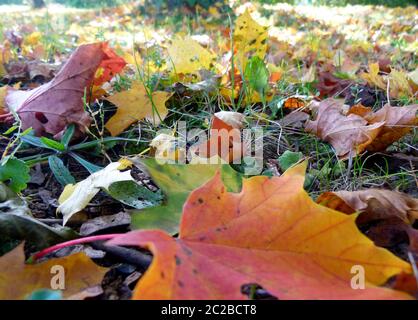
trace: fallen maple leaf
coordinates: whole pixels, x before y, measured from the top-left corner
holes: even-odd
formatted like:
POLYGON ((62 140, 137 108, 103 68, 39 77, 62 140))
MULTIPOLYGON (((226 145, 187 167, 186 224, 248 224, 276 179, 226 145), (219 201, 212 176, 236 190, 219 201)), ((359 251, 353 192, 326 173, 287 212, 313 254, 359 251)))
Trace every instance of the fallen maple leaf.
POLYGON ((360 77, 366 81, 367 83, 380 89, 389 92, 390 96, 394 98, 399 98, 403 96, 409 97, 413 96, 413 85, 410 85, 409 80, 410 76, 407 73, 393 69, 386 75, 379 75, 380 68, 378 63, 373 63, 369 65, 369 72, 361 74, 360 77))
POLYGON ((379 123, 383 120, 385 123, 378 135, 366 149, 370 151, 383 151, 394 142, 398 140, 411 131, 413 127, 418 125, 418 118, 416 114, 418 110, 418 104, 412 105, 398 107, 393 107, 386 105, 375 113, 370 113, 365 115, 364 118, 371 124, 379 123))
POLYGON ((342 113, 343 103, 337 100, 331 99, 327 99, 319 103, 318 109, 318 113, 315 121, 308 120, 305 124, 305 131, 313 133, 323 140, 330 143, 334 148, 338 156, 342 158, 347 158, 351 155, 359 154, 363 152, 370 143, 376 138, 384 124, 383 120, 370 125, 365 119, 358 115, 354 114, 350 114, 347 116, 342 113))
POLYGON ((204 48, 196 41, 189 37, 185 37, 184 39, 175 39, 169 44, 167 49, 173 64, 174 70, 177 74, 182 74, 193 73, 201 69, 204 69, 208 70, 213 64, 215 60, 216 56, 208 50, 204 48))
POLYGON ((19 116, 22 122, 22 129, 26 129, 32 127, 38 136, 48 133, 53 135, 59 138, 65 130, 67 125, 73 123, 77 124, 80 131, 84 131, 84 128, 90 124, 90 115, 84 110, 83 103, 83 97, 86 89, 92 84, 96 70, 102 64, 107 62, 111 51, 104 42, 91 44, 82 45, 76 49, 67 62, 53 80, 35 89, 27 91, 16 90, 10 87, 7 92, 6 99, 6 107, 10 110, 14 110, 19 116))
POLYGON ((121 172, 117 169, 122 165, 118 162, 112 162, 103 169, 92 174, 84 180, 74 185, 71 184, 66 186, 60 198, 61 205, 56 209, 63 214, 63 224, 64 226, 74 214, 82 210, 99 191, 101 188, 108 189, 111 184, 120 181, 126 181, 133 180, 130 171, 121 172))
POLYGON ((372 112, 370 108, 361 107, 357 105, 352 107, 347 113, 344 113, 344 106, 343 102, 332 99, 327 99, 319 103, 317 116, 315 121, 307 121, 305 125, 305 131, 314 133, 323 140, 329 142, 334 148, 338 156, 345 159, 352 155, 361 154, 365 149, 372 152, 385 150, 388 146, 402 137, 411 131, 412 127, 418 124, 418 117, 415 115, 418 109, 418 105, 412 105, 400 107, 393 107, 386 105, 376 112, 372 112))
POLYGON ((0 300, 19 300, 24 299, 31 294, 34 290, 51 288, 51 281, 57 271, 52 272, 55 265, 63 268, 65 273, 65 288, 62 292, 64 297, 69 297, 78 293, 87 288, 100 284, 104 275, 109 269, 100 267, 93 262, 83 253, 74 254, 66 257, 48 260, 48 261, 36 264, 25 264, 25 256, 22 244, 8 253, 0 257, 0 269, 2 270, 0 274, 0 300))
POLYGON ((148 94, 144 85, 138 82, 134 82, 130 90, 119 92, 107 98, 111 102, 117 106, 116 114, 111 117, 105 126, 110 132, 112 136, 116 136, 123 132, 128 127, 135 122, 143 119, 147 119, 155 125, 158 125, 165 118, 168 113, 165 103, 170 98, 172 94, 168 92, 158 91, 152 92, 151 97, 148 94))
POLYGON ((133 299, 242 299, 246 296, 240 291, 244 284, 257 283, 279 299, 401 299, 410 298, 407 294, 375 286, 382 284, 390 277, 403 271, 411 273, 411 266, 384 249, 377 247, 356 228, 355 221, 356 215, 347 215, 316 204, 303 189, 306 163, 289 169, 283 176, 270 178, 259 176, 244 180, 242 191, 236 194, 227 192, 218 172, 213 179, 191 193, 184 206, 179 238, 175 239, 161 231, 136 231, 116 237, 107 243, 114 245, 132 245, 144 247, 152 251, 154 257, 151 265, 135 288, 133 299), (363 290, 353 290, 350 284, 352 266, 364 266, 367 287, 363 290))
POLYGON ((267 49, 267 40, 268 36, 267 27, 259 24, 252 18, 250 13, 247 9, 244 13, 237 18, 233 37, 236 50, 236 57, 239 71, 242 73, 245 71, 248 59, 251 56, 257 56, 261 59, 264 59, 267 49))
POLYGON ((385 219, 397 217, 406 223, 412 224, 418 217, 418 200, 410 197, 407 195, 396 191, 376 189, 369 189, 357 191, 345 191, 345 190, 330 192, 325 192, 318 197, 317 202, 333 209, 349 214, 356 212, 362 212, 357 222, 361 223, 373 220, 385 219))

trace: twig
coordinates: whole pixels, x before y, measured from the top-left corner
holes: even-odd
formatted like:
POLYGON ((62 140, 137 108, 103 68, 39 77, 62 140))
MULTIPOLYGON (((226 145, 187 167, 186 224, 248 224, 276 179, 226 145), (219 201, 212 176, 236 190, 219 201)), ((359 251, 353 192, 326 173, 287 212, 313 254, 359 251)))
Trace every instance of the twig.
POLYGON ((136 266, 141 268, 141 272, 147 269, 151 263, 152 257, 141 252, 136 250, 122 247, 119 246, 107 245, 101 242, 96 242, 89 244, 95 249, 104 251, 107 253, 128 263, 136 266))

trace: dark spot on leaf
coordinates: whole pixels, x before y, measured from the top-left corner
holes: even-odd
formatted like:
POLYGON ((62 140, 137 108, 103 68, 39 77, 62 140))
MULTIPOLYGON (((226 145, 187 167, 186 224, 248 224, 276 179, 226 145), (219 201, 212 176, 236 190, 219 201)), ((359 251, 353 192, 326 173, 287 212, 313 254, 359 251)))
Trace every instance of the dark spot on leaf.
POLYGON ((177 266, 180 265, 182 261, 181 260, 176 254, 175 257, 175 261, 177 266))
POLYGON ((179 280, 178 282, 177 280, 177 282, 180 287, 184 287, 184 286, 183 282, 179 280))
POLYGON ((161 278, 163 278, 164 280, 165 276, 164 272, 161 272, 160 274, 161 278))
POLYGON ((250 41, 249 44, 250 45, 254 45, 256 43, 257 39, 254 39, 250 41))
POLYGON ((41 112, 36 112, 35 115, 36 119, 42 123, 42 124, 46 124, 48 121, 48 120, 45 115, 41 112))
POLYGON ((204 201, 202 198, 199 198, 198 201, 201 205, 204 201))
POLYGON ((192 271, 194 274, 198 274, 198 273, 197 269, 193 268, 192 271))
POLYGON ((262 45, 266 44, 266 39, 265 37, 262 41, 261 39, 261 43, 262 45))

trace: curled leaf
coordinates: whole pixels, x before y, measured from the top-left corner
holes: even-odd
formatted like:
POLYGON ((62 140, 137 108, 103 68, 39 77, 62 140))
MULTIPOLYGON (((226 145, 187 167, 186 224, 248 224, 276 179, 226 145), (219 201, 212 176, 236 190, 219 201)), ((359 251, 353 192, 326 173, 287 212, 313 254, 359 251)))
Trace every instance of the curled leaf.
POLYGON ((67 62, 53 80, 35 89, 27 91, 16 90, 9 87, 6 98, 6 105, 9 110, 14 110, 19 116, 22 122, 22 128, 25 129, 32 127, 38 136, 48 133, 58 137, 64 133, 67 125, 73 123, 77 124, 80 131, 84 131, 84 127, 88 126, 90 122, 90 117, 83 107, 83 96, 93 82, 94 76, 97 69, 108 57, 110 50, 105 43, 95 43, 82 45, 76 49, 67 62))
POLYGON ((317 202, 322 204, 330 208, 349 214, 356 212, 362 212, 358 220, 360 223, 374 220, 387 219, 396 217, 407 223, 412 224, 418 217, 418 200, 399 192, 389 190, 377 189, 369 189, 357 191, 343 191, 325 192, 318 197, 317 202))
MULTIPOLYGON (((108 164, 105 168, 94 173, 84 180, 74 185, 69 185, 72 189, 66 195, 66 199, 63 200, 57 210, 63 214, 63 225, 65 225, 72 216, 86 207, 93 197, 99 192, 101 188, 108 190, 111 184, 120 181, 133 181, 130 171, 120 172, 118 169, 121 163, 117 162, 108 164)), ((59 200, 62 200, 61 196, 59 200)))

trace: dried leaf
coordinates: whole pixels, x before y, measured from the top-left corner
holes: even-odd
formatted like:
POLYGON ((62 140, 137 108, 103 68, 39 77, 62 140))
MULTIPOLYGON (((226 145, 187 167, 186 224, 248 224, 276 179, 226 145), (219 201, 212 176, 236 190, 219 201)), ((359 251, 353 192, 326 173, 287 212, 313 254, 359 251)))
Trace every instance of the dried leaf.
POLYGON ((381 109, 374 113, 369 114, 364 117, 371 124, 379 123, 383 121, 385 123, 378 135, 371 144, 367 146, 367 150, 372 151, 383 151, 394 142, 398 140, 411 131, 413 127, 418 125, 418 116, 416 115, 418 110, 418 104, 399 107, 393 107, 386 105, 381 109))
POLYGON ((73 123, 77 124, 80 131, 84 131, 84 127, 89 125, 90 119, 88 113, 84 111, 83 104, 83 98, 85 91, 92 84, 95 73, 98 67, 107 60, 107 55, 105 51, 106 45, 102 43, 81 45, 71 56, 67 62, 53 80, 35 89, 28 91, 24 91, 9 89, 6 98, 6 106, 11 110, 15 110, 19 116, 22 122, 22 128, 25 129, 32 127, 38 136, 48 133, 60 138, 65 130, 67 125, 73 123))
POLYGON ((112 136, 117 136, 132 124, 140 120, 145 119, 151 121, 154 125, 158 125, 166 116, 168 112, 167 108, 165 106, 166 101, 170 98, 171 93, 160 91, 153 92, 150 99, 144 85, 138 82, 134 82, 130 90, 119 92, 106 99, 108 100, 117 106, 117 113, 107 122, 105 126, 110 132, 112 136))
POLYGON ((68 297, 78 293, 87 288, 100 284, 104 275, 108 270, 98 266, 94 263, 83 253, 79 253, 62 258, 53 259, 37 264, 25 264, 25 256, 22 244, 12 251, 0 257, 0 268, 2 271, 0 274, 0 299, 15 300, 25 299, 35 290, 51 288, 51 281, 56 272, 51 269, 55 266, 60 266, 64 268, 65 284, 65 288, 62 292, 64 297, 68 297))
POLYGON ((334 148, 338 156, 342 158, 346 158, 350 156, 362 153, 373 140, 377 137, 385 123, 383 121, 370 124, 363 118, 355 114, 350 114, 347 116, 342 113, 343 109, 343 103, 333 99, 326 99, 319 104, 318 110, 318 114, 315 121, 308 120, 305 125, 305 130, 315 134, 323 140, 330 143, 334 148))
POLYGON ((357 191, 345 191, 345 190, 330 192, 325 192, 318 197, 317 202, 322 204, 328 207, 348 214, 356 212, 362 212, 358 221, 366 222, 372 220, 386 219, 396 217, 407 223, 412 224, 418 217, 418 199, 412 198, 405 194, 395 191, 380 189, 368 189, 357 191))

